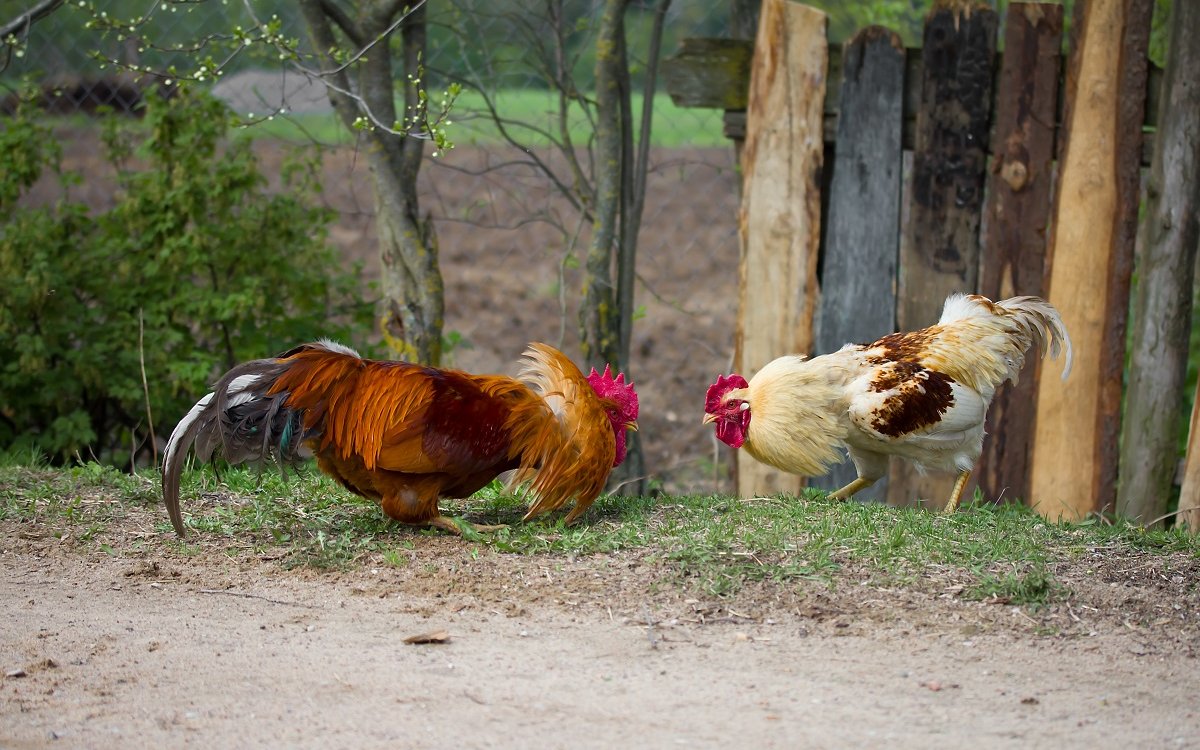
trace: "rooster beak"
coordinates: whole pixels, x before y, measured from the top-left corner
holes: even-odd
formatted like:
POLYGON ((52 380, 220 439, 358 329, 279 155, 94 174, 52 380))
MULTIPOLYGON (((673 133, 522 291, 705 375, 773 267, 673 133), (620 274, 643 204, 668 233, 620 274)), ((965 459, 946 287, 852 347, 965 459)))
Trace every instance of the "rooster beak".
POLYGON ((638 425, 636 421, 631 421, 625 425, 626 429, 633 432, 638 432, 638 425))
POLYGON ((707 413, 703 416, 702 424, 708 424, 716 421, 718 417, 715 414, 707 413))

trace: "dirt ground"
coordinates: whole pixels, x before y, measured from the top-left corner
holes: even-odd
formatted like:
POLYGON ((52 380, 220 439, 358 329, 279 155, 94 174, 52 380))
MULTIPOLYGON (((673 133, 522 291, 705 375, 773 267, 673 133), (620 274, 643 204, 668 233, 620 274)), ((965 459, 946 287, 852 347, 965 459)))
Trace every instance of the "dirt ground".
POLYGON ((965 747, 999 748, 1200 747, 1196 657, 1200 631, 1194 564, 1172 577, 1157 574, 1160 562, 1097 564, 1097 580, 1071 582, 1079 591, 1069 604, 1037 610, 961 600, 950 585, 898 590, 868 586, 851 566, 833 585, 751 585, 729 598, 715 598, 689 591, 657 561, 636 552, 568 559, 481 552, 460 539, 413 534, 408 565, 367 564, 349 573, 283 569, 276 560, 211 547, 189 556, 165 545, 167 535, 129 528, 112 531, 108 553, 28 524, 3 523, 0 539, 0 747, 733 747, 965 747), (405 638, 433 634, 443 642, 410 645, 405 638))
MULTIPOLYGON (((1198 563, 1167 575, 1155 561, 1082 559, 1079 572, 1055 571, 1079 592, 1069 603, 1039 610, 963 600, 953 580, 902 590, 877 588, 848 566, 834 586, 754 584, 728 599, 699 594, 644 552, 572 558, 500 554, 451 538, 412 534, 407 566, 368 563, 350 572, 286 570, 275 560, 201 545, 199 554, 182 554, 148 523, 111 531, 103 548, 29 524, 2 522, 0 537, 0 748, 52 747, 807 747, 1200 747, 1198 563), (405 637, 441 632, 445 642, 407 645, 405 637)), ((737 284, 735 175, 729 150, 655 152, 639 269, 644 317, 636 323, 633 374, 642 395, 642 434, 654 485, 668 492, 727 491, 710 435, 699 424, 701 397, 714 376, 729 369, 737 284)), ((549 224, 525 221, 535 213, 574 231, 573 216, 518 164, 487 172, 500 158, 460 147, 443 166, 426 168, 424 204, 436 216, 447 288, 447 326, 470 345, 454 352, 455 365, 478 371, 509 371, 528 340, 560 341, 575 356, 572 270, 559 279, 563 242, 549 224)), ((341 214, 330 235, 349 257, 375 263, 369 178, 360 155, 347 148, 325 159, 325 197, 341 214)), ((70 168, 95 167, 96 143, 78 133, 64 142, 70 168)), ((86 182, 76 190, 101 207, 111 194, 86 182)), ((268 170, 287 149, 260 146, 268 170)))

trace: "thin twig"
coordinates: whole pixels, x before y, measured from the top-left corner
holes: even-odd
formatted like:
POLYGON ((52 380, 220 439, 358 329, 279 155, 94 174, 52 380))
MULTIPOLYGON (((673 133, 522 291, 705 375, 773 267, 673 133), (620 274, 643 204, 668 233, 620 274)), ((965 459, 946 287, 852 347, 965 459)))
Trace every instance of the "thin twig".
POLYGON ((643 605, 644 620, 646 621, 647 635, 651 649, 657 649, 658 643, 654 629, 654 621, 647 607, 643 605))
POLYGON ((144 320, 143 309, 139 306, 139 360, 144 393, 152 453, 152 465, 158 466, 156 439, 145 365, 144 348, 144 320))
POLYGON ((255 594, 226 590, 200 589, 196 593, 206 594, 223 595, 244 598, 257 599, 276 604, 313 609, 319 608, 311 605, 295 602, 279 600, 255 594))
POLYGON ((32 25, 50 14, 63 4, 64 0, 43 0, 43 1, 12 19, 0 27, 0 39, 5 39, 20 32, 23 36, 27 35, 32 25))
POLYGON ((1146 529, 1154 526, 1160 522, 1183 513, 1188 512, 1193 509, 1185 508, 1181 508, 1158 517, 1145 524, 1146 529))

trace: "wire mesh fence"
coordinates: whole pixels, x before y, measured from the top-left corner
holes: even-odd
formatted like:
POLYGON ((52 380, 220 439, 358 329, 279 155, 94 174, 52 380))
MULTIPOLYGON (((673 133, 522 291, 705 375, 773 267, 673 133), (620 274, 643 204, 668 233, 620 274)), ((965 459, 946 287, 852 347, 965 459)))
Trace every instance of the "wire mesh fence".
MULTIPOLYGON (((588 171, 590 124, 584 108, 572 108, 564 131, 548 60, 562 55, 574 96, 590 97, 596 24, 603 4, 597 0, 554 3, 461 1, 429 4, 429 48, 424 62, 431 95, 453 79, 467 82, 466 90, 451 111, 449 135, 456 147, 422 167, 419 202, 436 229, 446 287, 446 321, 452 365, 478 371, 510 371, 527 341, 547 340, 578 356, 576 328, 580 265, 591 227, 566 191, 579 164, 588 171), (547 8, 558 8, 564 22, 555 28, 546 19, 547 8)), ((653 478, 672 490, 724 487, 723 467, 714 458, 711 438, 699 425, 699 399, 712 376, 730 365, 737 294, 737 179, 733 151, 723 136, 720 112, 675 108, 661 89, 651 103, 654 115, 646 203, 639 240, 637 305, 631 368, 642 396, 647 467, 653 478)), ((94 7, 89 3, 68 3, 29 28, 25 43, 0 76, 9 107, 22 83, 36 85, 64 149, 65 167, 83 176, 77 191, 104 209, 115 192, 103 167, 97 118, 87 117, 112 110, 136 114, 141 97, 166 82, 163 76, 137 76, 129 66, 163 72, 193 70, 233 30, 277 18, 277 33, 307 54, 311 48, 296 4, 284 2, 222 3, 216 1, 159 4, 119 0, 94 7), (153 7, 152 19, 125 32, 97 33, 96 17, 139 19, 153 7)), ((336 119, 323 86, 265 49, 223 55, 210 90, 240 116, 255 120, 276 112, 274 119, 248 129, 266 174, 280 171, 289 154, 314 144, 321 145, 323 200, 337 212, 329 234, 348 262, 362 261, 370 278, 379 271, 372 182, 360 153, 365 145, 336 119)), ((722 36, 729 21, 728 1, 672 3, 665 24, 663 55, 670 55, 684 36, 722 36)), ((653 3, 636 4, 626 21, 636 109, 640 113, 653 3)), ((17 16, 28 4, 0 1, 0 23, 17 16)))

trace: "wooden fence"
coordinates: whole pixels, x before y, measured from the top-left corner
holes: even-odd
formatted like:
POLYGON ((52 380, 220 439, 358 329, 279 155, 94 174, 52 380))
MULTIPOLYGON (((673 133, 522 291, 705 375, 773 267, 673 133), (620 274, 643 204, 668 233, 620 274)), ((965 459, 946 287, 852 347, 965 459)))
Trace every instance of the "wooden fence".
MULTIPOLYGON (((934 324, 949 292, 976 291, 996 299, 1024 293, 1047 297, 1061 310, 1075 346, 1075 369, 1066 384, 1059 381, 1061 362, 1044 365, 1031 356, 1018 386, 1000 390, 989 414, 985 451, 974 477, 986 498, 1035 498, 1040 513, 1071 518, 1115 508, 1123 361, 1142 167, 1151 161, 1162 73, 1146 61, 1152 0, 1080 0, 1069 59, 1063 59, 1063 18, 1061 5, 1013 2, 1007 7, 1002 54, 997 52, 999 18, 985 3, 939 0, 926 20, 922 49, 905 49, 896 33, 875 26, 861 31, 841 48, 827 44, 824 13, 788 0, 763 1, 755 39, 686 40, 678 54, 663 63, 665 86, 678 105, 725 109, 726 133, 739 145, 742 171, 741 291, 734 369, 748 377, 776 355, 799 352, 824 353, 891 332, 934 324)), ((919 475, 896 460, 886 486, 875 493, 896 504, 945 500, 954 477, 919 475)), ((738 455, 738 487, 741 495, 799 490, 798 480, 738 455)), ((837 487, 855 475, 849 461, 816 484, 837 487)))

